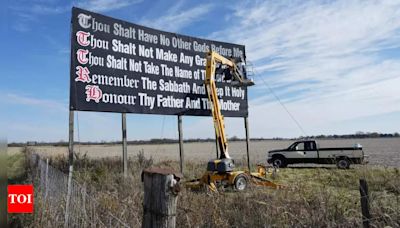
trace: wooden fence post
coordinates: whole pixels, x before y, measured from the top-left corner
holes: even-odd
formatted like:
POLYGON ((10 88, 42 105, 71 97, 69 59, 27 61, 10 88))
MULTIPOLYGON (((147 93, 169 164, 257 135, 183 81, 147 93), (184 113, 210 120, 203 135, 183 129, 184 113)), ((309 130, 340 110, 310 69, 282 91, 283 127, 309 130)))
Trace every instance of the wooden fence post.
POLYGON ((369 210, 369 203, 368 188, 367 183, 365 179, 361 179, 359 180, 360 186, 360 197, 361 203, 362 215, 363 227, 365 228, 369 228, 370 226, 370 220, 371 218, 369 210))
POLYGON ((152 167, 154 168, 145 169, 142 174, 142 180, 144 183, 144 192, 143 215, 142 228, 174 228, 176 221, 176 207, 178 195, 180 188, 179 181, 183 175, 172 170, 152 167))

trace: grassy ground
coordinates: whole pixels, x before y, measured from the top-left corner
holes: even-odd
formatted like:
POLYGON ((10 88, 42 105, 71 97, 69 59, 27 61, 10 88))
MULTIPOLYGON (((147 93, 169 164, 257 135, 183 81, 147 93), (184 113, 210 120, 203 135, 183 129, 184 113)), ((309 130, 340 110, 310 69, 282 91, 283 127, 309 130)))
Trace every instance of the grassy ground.
POLYGON ((7 157, 7 174, 9 183, 17 182, 19 180, 23 180, 26 176, 26 161, 25 156, 23 152, 19 152, 21 153, 16 153, 7 157))
MULTIPOLYGON (((280 169, 273 181, 286 185, 287 189, 279 190, 274 190, 263 187, 251 187, 244 192, 224 191, 219 194, 196 193, 184 189, 179 195, 177 223, 178 227, 288 227, 352 227, 361 225, 361 217, 359 183, 359 178, 365 178, 369 184, 371 213, 373 217, 372 224, 378 227, 389 226, 400 227, 400 176, 399 169, 369 166, 358 166, 348 170, 339 170, 335 168, 294 168, 280 169)), ((142 211, 143 189, 140 177, 142 169, 152 165, 179 170, 177 161, 164 161, 153 165, 153 160, 142 155, 138 156, 129 160, 129 177, 126 181, 121 177, 120 159, 108 159, 94 160, 83 157, 76 157, 75 178, 93 187, 92 192, 102 206, 132 225, 137 226, 141 221, 142 211)), ((187 162, 185 169, 185 178, 188 179, 200 176, 205 169, 205 163, 187 162)), ((62 157, 51 160, 52 165, 67 170, 66 160, 62 157)))
MULTIPOLYGON (((390 168, 374 166, 355 166, 348 170, 339 170, 333 167, 323 168, 305 168, 301 167, 280 169, 273 181, 288 186, 281 190, 275 190, 262 187, 252 186, 242 193, 231 190, 222 191, 218 194, 211 194, 203 192, 193 192, 184 189, 179 194, 178 204, 177 227, 358 227, 362 224, 361 215, 359 185, 359 178, 367 179, 370 193, 370 204, 372 217, 371 224, 377 227, 389 226, 394 227, 400 227, 400 172, 398 168, 390 168)), ((91 196, 100 203, 99 207, 110 211, 119 218, 134 227, 140 226, 142 218, 143 188, 140 177, 143 169, 150 166, 166 167, 179 170, 178 162, 170 160, 155 163, 151 158, 145 157, 143 152, 129 159, 129 179, 124 179, 121 174, 121 159, 111 158, 94 160, 85 156, 75 156, 74 177, 78 182, 85 183, 91 196)), ((25 160, 23 154, 16 154, 8 158, 8 169, 10 180, 19 183, 25 176, 25 160)), ((198 177, 204 172, 206 165, 202 162, 187 161, 185 168, 185 180, 198 177)), ((64 171, 68 171, 67 158, 60 156, 51 158, 50 165, 64 171)), ((33 220, 23 217, 22 222, 26 225, 33 220)), ((245 159, 237 161, 237 165, 244 167, 245 159)))
MULTIPOLYGON (((29 178, 29 173, 26 154, 28 151, 28 149, 24 149, 20 152, 7 155, 7 174, 8 184, 32 184, 29 178)), ((34 220, 33 215, 29 214, 8 214, 7 223, 8 221, 8 227, 29 227, 34 220)))

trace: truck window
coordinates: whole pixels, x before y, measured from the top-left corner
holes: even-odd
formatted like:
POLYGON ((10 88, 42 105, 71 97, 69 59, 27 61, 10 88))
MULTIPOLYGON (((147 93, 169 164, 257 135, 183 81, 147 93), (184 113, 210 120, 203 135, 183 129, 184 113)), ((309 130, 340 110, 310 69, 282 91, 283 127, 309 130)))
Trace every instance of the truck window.
POLYGON ((304 143, 302 142, 300 143, 298 143, 296 147, 296 150, 301 151, 305 150, 304 149, 304 143))
POLYGON ((304 146, 306 151, 312 151, 316 150, 315 145, 315 143, 311 142, 305 142, 305 146, 304 146))

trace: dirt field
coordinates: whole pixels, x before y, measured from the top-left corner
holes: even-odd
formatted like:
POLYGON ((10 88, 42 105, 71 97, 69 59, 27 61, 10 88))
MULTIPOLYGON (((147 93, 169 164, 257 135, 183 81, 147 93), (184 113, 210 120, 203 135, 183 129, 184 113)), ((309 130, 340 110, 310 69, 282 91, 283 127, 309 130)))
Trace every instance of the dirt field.
MULTIPOLYGON (((320 147, 335 147, 352 146, 356 143, 363 145, 365 154, 369 156, 370 165, 379 165, 400 167, 400 138, 376 138, 374 139, 361 139, 319 140, 320 147)), ((128 145, 128 157, 136 156, 142 149, 146 157, 152 156, 155 161, 170 160, 179 160, 179 153, 178 144, 159 144, 155 145, 128 145)), ((266 140, 262 141, 250 141, 250 155, 252 163, 258 163, 265 162, 266 158, 266 152, 269 150, 288 147, 293 141, 287 140, 266 140)), ((215 147, 215 143, 207 142, 205 143, 184 143, 184 150, 185 160, 196 161, 206 161, 216 156, 215 147)), ((122 150, 121 146, 96 145, 94 146, 81 146, 77 145, 74 150, 81 154, 86 154, 91 158, 100 158, 121 156, 122 150)), ((243 140, 239 142, 231 142, 229 145, 230 155, 236 160, 244 159, 246 155, 246 144, 243 140)), ((39 146, 34 148, 42 155, 47 156, 67 155, 68 151, 68 147, 39 146)), ((21 150, 21 148, 15 147, 10 147, 7 151, 12 154, 21 150)))

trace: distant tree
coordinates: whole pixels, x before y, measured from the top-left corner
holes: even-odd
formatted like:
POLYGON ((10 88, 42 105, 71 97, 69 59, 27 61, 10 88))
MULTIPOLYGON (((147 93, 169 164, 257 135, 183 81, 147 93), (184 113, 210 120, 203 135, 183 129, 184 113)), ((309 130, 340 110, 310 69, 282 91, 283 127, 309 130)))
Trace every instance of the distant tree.
POLYGON ((231 137, 229 140, 232 141, 239 141, 240 139, 236 136, 231 137))
POLYGON ((379 137, 380 135, 376 132, 374 132, 369 135, 372 137, 379 137))

